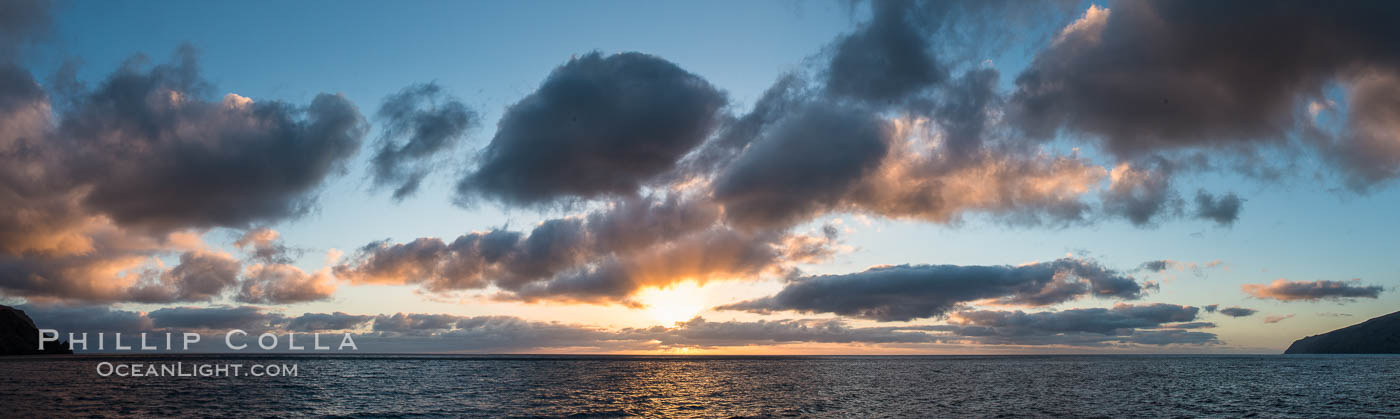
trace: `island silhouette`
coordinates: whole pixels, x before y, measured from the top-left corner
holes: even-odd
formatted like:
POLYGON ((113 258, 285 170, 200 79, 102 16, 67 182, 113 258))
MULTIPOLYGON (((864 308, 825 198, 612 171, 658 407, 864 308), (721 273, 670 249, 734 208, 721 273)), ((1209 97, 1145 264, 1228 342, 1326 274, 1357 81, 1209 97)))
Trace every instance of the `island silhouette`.
POLYGON ((1318 335, 1310 336, 1297 340, 1286 349, 1285 354, 1400 354, 1400 311, 1374 318, 1361 323, 1318 335))
POLYGON ((64 354, 73 354, 66 342, 60 342, 56 345, 47 345, 43 351, 38 349, 39 331, 32 319, 21 310, 8 306, 0 305, 0 356, 17 355, 64 354))

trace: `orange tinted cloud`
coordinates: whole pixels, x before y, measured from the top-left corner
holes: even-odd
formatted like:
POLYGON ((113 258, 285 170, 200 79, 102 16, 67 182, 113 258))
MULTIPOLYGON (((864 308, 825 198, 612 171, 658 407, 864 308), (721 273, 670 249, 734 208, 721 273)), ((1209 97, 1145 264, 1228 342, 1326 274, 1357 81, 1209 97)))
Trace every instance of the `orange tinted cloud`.
POLYGON ((1278 279, 1269 284, 1246 284, 1242 286, 1243 292, 1256 298, 1284 301, 1314 301, 1326 299, 1339 300, 1361 298, 1377 298, 1384 288, 1380 286, 1367 286, 1360 284, 1359 279, 1348 281, 1321 280, 1313 281, 1291 281, 1284 279, 1278 279))

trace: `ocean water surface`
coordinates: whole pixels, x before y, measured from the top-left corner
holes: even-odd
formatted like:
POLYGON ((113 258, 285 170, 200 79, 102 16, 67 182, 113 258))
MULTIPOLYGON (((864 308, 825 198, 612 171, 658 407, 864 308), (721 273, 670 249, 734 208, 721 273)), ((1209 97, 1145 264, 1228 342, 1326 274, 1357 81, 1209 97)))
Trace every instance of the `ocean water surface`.
POLYGON ((381 356, 359 357, 293 356, 244 357, 212 356, 94 356, 0 359, 0 417, 163 415, 256 417, 265 416, 481 416, 506 417, 629 416, 652 417, 871 417, 1124 416, 1319 417, 1391 416, 1400 415, 1400 356, 979 356, 843 357, 485 356, 381 356), (198 364, 296 365, 296 376, 168 377, 99 376, 95 368, 103 362, 132 364, 198 364))

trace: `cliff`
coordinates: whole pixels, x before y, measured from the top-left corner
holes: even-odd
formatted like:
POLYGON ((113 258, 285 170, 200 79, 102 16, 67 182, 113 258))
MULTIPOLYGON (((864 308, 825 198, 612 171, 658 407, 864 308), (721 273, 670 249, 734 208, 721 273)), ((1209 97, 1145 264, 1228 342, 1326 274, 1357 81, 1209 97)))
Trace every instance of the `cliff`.
POLYGON ((65 342, 52 342, 46 343, 44 351, 40 352, 37 348, 39 332, 35 324, 23 311, 8 306, 0 305, 0 356, 11 355, 60 354, 72 354, 65 342))
POLYGON ((1296 341, 1286 350, 1284 354, 1400 354, 1400 311, 1368 320, 1362 323, 1329 332, 1324 334, 1306 337, 1296 341))

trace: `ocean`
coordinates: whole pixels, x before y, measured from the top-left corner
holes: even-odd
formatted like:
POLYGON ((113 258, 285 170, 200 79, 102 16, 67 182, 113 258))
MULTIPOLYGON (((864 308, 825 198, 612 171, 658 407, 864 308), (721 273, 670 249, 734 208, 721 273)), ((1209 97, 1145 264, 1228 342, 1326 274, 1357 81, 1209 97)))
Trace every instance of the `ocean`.
POLYGON ((0 403, 5 417, 72 416, 304 416, 675 417, 995 417, 999 416, 1152 417, 1343 417, 1400 415, 1400 356, 871 356, 827 357, 561 356, 279 356, 245 357, 188 355, 159 357, 93 356, 0 359, 0 403), (219 363, 278 370, 281 376, 183 376, 168 374, 175 364, 186 374, 219 363), (128 365, 122 377, 109 367, 101 376, 101 365, 128 365), (131 376, 132 366, 141 371, 165 376, 131 376))

